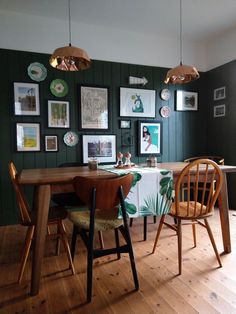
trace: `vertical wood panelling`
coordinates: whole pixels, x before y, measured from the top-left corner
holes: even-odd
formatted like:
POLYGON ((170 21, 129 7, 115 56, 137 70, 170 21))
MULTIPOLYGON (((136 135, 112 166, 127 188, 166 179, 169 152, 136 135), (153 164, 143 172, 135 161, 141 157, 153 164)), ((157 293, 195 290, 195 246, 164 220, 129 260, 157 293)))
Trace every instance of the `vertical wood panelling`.
MULTIPOLYGON (((156 90, 156 115, 153 120, 163 121, 163 148, 162 155, 157 158, 160 162, 182 160, 192 154, 200 153, 205 139, 205 125, 201 123, 205 117, 201 109, 197 112, 175 112, 175 91, 183 88, 179 86, 168 86, 163 83, 167 69, 164 68, 93 60, 90 70, 72 73, 56 70, 48 65, 49 55, 36 53, 0 49, 0 55, 2 62, 2 74, 0 79, 1 97, 0 115, 1 127, 0 138, 2 146, 0 169, 1 173, 0 184, 0 225, 15 223, 17 215, 13 191, 10 183, 8 171, 8 161, 13 160, 18 169, 40 167, 55 167, 62 163, 76 161, 82 164, 82 134, 115 134, 117 138, 117 151, 125 152, 130 151, 132 155, 132 162, 144 162, 146 158, 138 156, 138 118, 132 117, 120 117, 120 87, 128 87, 152 89, 156 90), (87 131, 79 129, 80 121, 80 100, 79 85, 89 85, 108 86, 110 93, 109 103, 110 109, 110 127, 108 131, 87 131), (44 64, 48 71, 46 79, 39 83, 40 103, 40 116, 13 116, 13 100, 14 96, 13 83, 18 82, 38 83, 31 80, 27 73, 27 68, 31 62, 39 62, 44 64), (78 133, 79 137, 79 144, 74 147, 67 147, 63 141, 63 137, 68 129, 54 128, 48 128, 48 100, 65 100, 70 102, 70 129, 78 133), (33 122, 39 122, 41 126, 41 152, 17 153, 15 149, 15 125, 16 121, 33 122), (66 81, 69 87, 68 95, 59 99, 50 93, 50 83, 55 79, 62 79, 66 81), (48 134, 58 135, 58 142, 59 152, 44 152, 44 137, 48 134), (149 83, 145 86, 139 85, 130 86, 128 82, 129 76, 146 77, 149 83), (172 111, 170 118, 161 118, 159 111, 162 105, 169 105, 172 111), (169 101, 161 101, 160 96, 160 90, 167 87, 171 90, 171 97, 169 101), (119 129, 121 119, 131 120, 131 129, 119 129), (133 141, 130 145, 124 147, 124 140, 127 136, 132 137, 133 141)), ((194 90, 199 92, 202 87, 200 79, 194 86, 194 90)))

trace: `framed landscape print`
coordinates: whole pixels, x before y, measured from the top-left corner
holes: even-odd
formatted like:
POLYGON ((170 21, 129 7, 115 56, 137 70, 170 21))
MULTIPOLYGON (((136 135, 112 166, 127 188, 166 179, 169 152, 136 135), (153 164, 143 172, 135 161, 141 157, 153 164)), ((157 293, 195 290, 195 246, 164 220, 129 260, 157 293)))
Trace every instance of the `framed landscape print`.
POLYGON ((109 97, 109 92, 108 88, 104 87, 84 86, 80 86, 80 105, 81 127, 83 129, 95 129, 104 130, 108 129, 108 125, 109 105, 108 101, 109 97))
POLYGON ((138 146, 139 150, 139 155, 143 156, 147 155, 159 155, 161 154, 162 142, 162 123, 157 121, 139 121, 139 137, 138 135, 139 142, 138 146))
POLYGON ((40 151, 40 124, 38 123, 16 123, 16 148, 18 152, 27 152, 40 151))
POLYGON ((219 87, 221 88, 214 89, 214 100, 220 100, 225 98, 226 97, 225 88, 226 87, 219 87))
POLYGON ((220 105, 214 106, 214 117, 221 117, 225 116, 226 111, 225 104, 220 105))
POLYGON ((58 139, 57 135, 45 135, 45 151, 48 152, 54 152, 58 151, 58 139))
POLYGON ((17 115, 23 115, 36 116, 40 115, 39 93, 39 91, 38 84, 30 83, 16 83, 18 82, 14 83, 14 114, 17 115))
POLYGON ((89 159, 94 158, 95 158, 101 163, 111 163, 116 161, 116 136, 114 135, 83 135, 82 143, 83 153, 83 163, 88 163, 89 159))
POLYGON ((54 100, 52 101, 48 101, 48 127, 53 128, 69 128, 70 126, 70 119, 69 106, 69 102, 67 101, 60 101, 54 100))
POLYGON ((177 90, 176 95, 176 110, 179 111, 197 111, 198 109, 198 94, 197 92, 185 91, 177 90))
POLYGON ((142 89, 124 88, 120 88, 120 116, 123 117, 123 116, 130 117, 155 117, 155 99, 156 97, 155 90, 142 89))

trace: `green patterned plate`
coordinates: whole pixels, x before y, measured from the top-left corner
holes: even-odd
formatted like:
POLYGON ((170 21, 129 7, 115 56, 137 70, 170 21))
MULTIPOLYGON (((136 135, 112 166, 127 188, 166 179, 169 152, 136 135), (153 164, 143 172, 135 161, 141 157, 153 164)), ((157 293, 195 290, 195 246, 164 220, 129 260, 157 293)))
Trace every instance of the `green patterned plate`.
POLYGON ((29 77, 33 80, 39 82, 39 81, 43 81, 46 78, 47 74, 47 70, 43 64, 36 62, 34 62, 29 65, 27 69, 29 77))
POLYGON ((64 97, 68 92, 68 86, 66 82, 64 80, 60 79, 56 79, 52 81, 50 85, 50 89, 52 94, 57 97, 64 97))

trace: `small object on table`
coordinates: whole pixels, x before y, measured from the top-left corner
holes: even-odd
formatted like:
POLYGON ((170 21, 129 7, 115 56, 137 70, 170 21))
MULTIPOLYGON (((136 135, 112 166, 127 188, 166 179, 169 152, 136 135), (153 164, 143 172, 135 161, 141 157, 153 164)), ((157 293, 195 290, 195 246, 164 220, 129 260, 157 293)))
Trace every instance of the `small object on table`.
POLYGON ((120 151, 117 155, 117 165, 115 166, 122 167, 123 165, 123 160, 122 162, 123 156, 123 155, 120 151))
POLYGON ((147 167, 157 167, 157 158, 154 156, 149 156, 146 161, 147 165, 147 167))
POLYGON ((125 152, 125 166, 127 167, 131 167, 131 159, 130 161, 131 157, 131 155, 128 151, 126 154, 125 152))
POLYGON ((98 166, 98 160, 95 158, 93 158, 88 161, 88 166, 90 170, 97 170, 98 166))

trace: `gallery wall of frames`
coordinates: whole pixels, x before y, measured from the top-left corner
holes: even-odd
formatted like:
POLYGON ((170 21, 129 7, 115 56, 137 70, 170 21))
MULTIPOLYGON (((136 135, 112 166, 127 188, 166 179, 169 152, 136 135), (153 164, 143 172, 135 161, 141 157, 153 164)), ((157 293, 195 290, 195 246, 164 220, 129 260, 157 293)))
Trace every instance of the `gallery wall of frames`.
MULTIPOLYGON (((145 162, 150 155, 155 155, 159 162, 180 161, 190 156, 207 153, 207 124, 206 119, 208 112, 207 106, 213 105, 212 101, 206 104, 207 93, 204 73, 197 82, 183 86, 169 86, 163 83, 166 73, 166 68, 93 60, 91 68, 80 72, 65 72, 51 68, 48 63, 49 55, 29 52, 0 49, 0 57, 2 61, 0 83, 1 97, 0 116, 1 128, 0 137, 1 143, 0 214, 0 225, 17 223, 17 215, 16 204, 8 173, 8 164, 11 159, 19 171, 24 168, 35 168, 56 167, 65 162, 77 162, 85 166, 91 157, 97 157, 101 163, 111 163, 116 162, 117 152, 131 152, 131 161, 135 163, 145 162), (96 156, 94 152, 93 142, 103 143, 104 139, 108 144, 107 155, 96 156), (146 128, 150 128, 153 139, 150 146, 145 132, 146 128), (177 91, 181 91, 179 98, 177 103, 177 91)), ((215 115, 222 115, 222 109, 217 109, 215 115)), ((33 191, 26 189, 30 200, 33 191)), ((223 91, 216 91, 216 96, 221 97, 223 91)), ((214 85, 213 90, 226 84, 214 85)))

